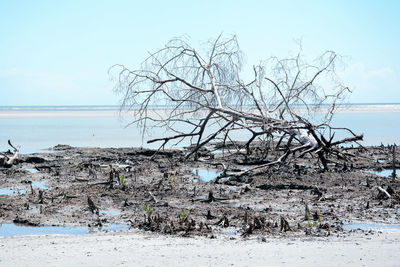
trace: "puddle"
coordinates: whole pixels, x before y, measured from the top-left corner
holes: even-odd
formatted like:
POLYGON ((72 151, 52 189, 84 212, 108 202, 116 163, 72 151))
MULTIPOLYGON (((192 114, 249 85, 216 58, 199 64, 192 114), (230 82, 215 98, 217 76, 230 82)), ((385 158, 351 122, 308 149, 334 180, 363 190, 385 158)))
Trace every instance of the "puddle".
POLYGON ((121 212, 117 210, 100 210, 99 213, 101 216, 102 214, 115 216, 117 215, 120 215, 121 212))
POLYGON ((397 214, 399 214, 400 216, 400 208, 397 209, 397 214))
POLYGON ((26 190, 20 189, 14 189, 4 188, 0 188, 0 196, 2 195, 6 195, 21 194, 25 194, 26 192, 26 190))
POLYGON ((400 231, 400 225, 381 224, 367 224, 349 223, 345 224, 341 227, 346 230, 362 229, 360 230, 373 229, 399 229, 400 231))
POLYGON ((211 153, 215 155, 220 154, 225 154, 230 152, 228 150, 224 150, 218 149, 216 150, 211 151, 211 153))
POLYGON ((235 231, 229 231, 228 230, 227 235, 232 236, 238 235, 237 234, 237 232, 235 231))
POLYGON ((242 203, 243 204, 240 200, 236 199, 231 199, 233 200, 228 200, 227 202, 230 207, 237 208, 241 207, 242 203))
POLYGON ((33 173, 37 173, 39 171, 37 169, 31 168, 25 168, 25 170, 33 174, 33 173))
POLYGON ((195 178, 193 180, 194 182, 198 182, 199 179, 202 182, 210 182, 214 179, 219 175, 222 173, 220 171, 204 169, 194 169, 193 171, 192 169, 192 174, 195 178))
POLYGON ((36 214, 40 212, 40 208, 36 206, 30 206, 30 212, 34 214, 36 214))
POLYGON ((118 231, 130 229, 128 225, 123 225, 115 224, 107 226, 101 227, 90 227, 92 228, 84 227, 78 227, 56 226, 49 226, 41 227, 29 226, 13 224, 0 224, 0 236, 13 236, 36 235, 63 234, 64 235, 79 235, 86 234, 94 232, 107 231, 118 231))
MULTIPOLYGON (((383 169, 382 171, 366 170, 364 172, 375 174, 379 176, 388 178, 389 177, 390 179, 393 171, 392 169, 383 169)), ((400 173, 400 169, 396 169, 396 173, 398 177, 400 173)))
POLYGON ((45 186, 45 182, 41 182, 35 181, 33 182, 32 183, 32 187, 40 188, 41 189, 45 190, 49 190, 49 188, 45 186))

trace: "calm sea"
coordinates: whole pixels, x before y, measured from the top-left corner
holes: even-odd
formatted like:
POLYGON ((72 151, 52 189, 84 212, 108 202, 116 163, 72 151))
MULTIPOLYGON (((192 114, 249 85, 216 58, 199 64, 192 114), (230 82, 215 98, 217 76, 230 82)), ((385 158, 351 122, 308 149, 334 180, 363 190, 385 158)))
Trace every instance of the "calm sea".
MULTIPOLYGON (((10 149, 6 140, 11 139, 14 144, 21 146, 21 153, 32 153, 61 144, 66 144, 74 146, 107 147, 146 147, 157 148, 158 144, 146 144, 147 139, 164 136, 167 134, 164 129, 153 129, 149 132, 149 136, 145 136, 143 141, 139 128, 133 126, 125 127, 131 119, 127 116, 121 117, 117 106, 34 106, 28 107, 0 106, 0 152, 10 149), (62 113, 62 117, 58 115, 50 116, 30 116, 36 112, 55 114, 62 113), (14 116, 1 115, 6 113, 14 114, 14 116)), ((350 107, 362 107, 361 111, 344 112, 336 114, 333 122, 334 126, 351 128, 355 133, 364 133, 364 145, 372 145, 400 143, 400 104, 390 104, 389 109, 387 104, 355 104, 350 107), (390 107, 394 107, 392 111, 390 107)), ((342 137, 340 133, 337 137, 342 137)))

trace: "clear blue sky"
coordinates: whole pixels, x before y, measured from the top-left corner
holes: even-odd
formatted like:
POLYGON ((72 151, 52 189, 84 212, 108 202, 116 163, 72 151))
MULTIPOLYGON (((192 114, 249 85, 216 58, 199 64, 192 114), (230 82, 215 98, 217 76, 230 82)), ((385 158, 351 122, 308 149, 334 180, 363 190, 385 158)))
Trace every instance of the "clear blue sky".
POLYGON ((237 35, 249 67, 273 55, 284 56, 296 49, 294 39, 302 38, 303 47, 307 57, 313 57, 328 49, 348 57, 346 69, 341 73, 343 80, 354 90, 350 102, 400 102, 400 1, 322 1, 231 1, 121 1, 117 0, 109 1, 21 1, 0 1, 0 105, 75 105, 118 104, 118 97, 112 93, 113 83, 109 81, 107 70, 112 64, 119 63, 135 68, 143 60, 147 52, 160 47, 172 37, 188 34, 195 42, 215 37, 221 32, 237 35))

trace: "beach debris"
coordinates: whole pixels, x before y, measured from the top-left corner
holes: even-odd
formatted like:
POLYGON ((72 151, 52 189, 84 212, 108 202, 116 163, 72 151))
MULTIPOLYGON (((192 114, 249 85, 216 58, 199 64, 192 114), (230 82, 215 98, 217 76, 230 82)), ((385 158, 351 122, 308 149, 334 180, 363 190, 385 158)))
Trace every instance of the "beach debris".
POLYGON ((377 198, 380 199, 391 198, 391 196, 388 192, 388 191, 379 186, 377 186, 377 190, 379 191, 377 198))
POLYGON ((9 168, 10 168, 15 164, 16 164, 19 154, 20 147, 18 145, 17 147, 13 146, 10 140, 8 140, 8 144, 13 148, 14 152, 14 154, 13 155, 10 151, 11 156, 8 155, 4 153, 0 153, 0 167, 9 168))
POLYGON ((209 203, 217 200, 215 199, 217 198, 215 198, 212 190, 210 190, 208 194, 208 198, 203 202, 207 202, 209 203))
POLYGON ((305 212, 304 221, 309 221, 310 219, 310 211, 308 206, 306 202, 305 207, 305 212))
POLYGON ((253 224, 249 224, 245 226, 242 234, 240 235, 244 238, 247 237, 252 234, 253 234, 254 227, 253 224))
POLYGON ((211 190, 209 190, 208 195, 209 196, 205 199, 198 199, 202 202, 209 203, 219 201, 228 200, 228 198, 219 198, 215 197, 213 191, 211 190))
POLYGON ((206 219, 208 220, 212 220, 216 218, 216 217, 212 215, 210 210, 208 210, 206 215, 206 219))
POLYGON ((91 212, 91 213, 99 215, 99 209, 95 204, 89 195, 87 198, 87 202, 90 210, 91 212))
POLYGON ((396 172, 396 145, 395 143, 392 147, 392 168, 393 170, 391 176, 393 179, 393 180, 397 177, 396 172))
MULTIPOLYGON (((291 154, 297 160, 309 154, 314 157, 319 167, 328 172, 332 165, 341 166, 345 169, 353 156, 338 150, 338 145, 346 143, 356 143, 363 139, 363 135, 358 135, 350 129, 332 127, 330 123, 343 96, 350 91, 339 79, 335 70, 340 58, 334 51, 326 51, 312 64, 305 62, 300 50, 297 57, 280 59, 275 56, 254 67, 252 81, 246 82, 241 78, 241 68, 243 59, 236 36, 225 36, 221 34, 201 49, 194 48, 185 38, 173 38, 163 48, 152 53, 143 63, 139 69, 132 70, 120 64, 113 65, 109 71, 116 81, 115 92, 122 95, 122 109, 138 106, 133 112, 134 118, 132 123, 143 128, 143 137, 150 128, 146 122, 151 121, 155 122, 154 127, 163 127, 174 133, 169 136, 148 140, 147 143, 160 142, 158 153, 163 152, 166 145, 174 142, 179 144, 184 138, 190 142, 185 158, 197 160, 201 157, 209 157, 208 148, 204 154, 205 147, 216 141, 223 142, 222 148, 229 147, 240 153, 246 150, 246 161, 252 161, 251 157, 255 149, 251 146, 256 140, 263 139, 262 146, 256 146, 262 155, 253 155, 257 165, 234 175, 239 176, 255 171, 263 171, 273 166, 282 167, 291 154), (161 101, 171 109, 171 113, 148 112, 151 107, 161 101), (237 131, 250 133, 246 141, 235 140, 234 136, 237 131), (333 140, 337 131, 344 131, 349 137, 333 140), (276 154, 273 159, 265 160, 272 153, 276 154)), ((226 168, 215 181, 227 176, 226 168)))
POLYGON ((282 216, 280 218, 280 231, 284 231, 284 232, 288 231, 292 231, 291 230, 290 226, 287 220, 282 216))
POLYGON ((38 222, 34 222, 28 219, 22 218, 18 216, 13 220, 13 223, 21 225, 34 226, 39 226, 39 223, 38 222))
POLYGON ((43 190, 39 190, 38 203, 40 204, 44 204, 44 191, 43 190))
POLYGON ((217 225, 224 227, 224 228, 229 227, 229 222, 228 218, 226 214, 224 214, 219 221, 214 224, 217 225))
MULTIPOLYGON (((40 163, 38 164, 46 162, 46 159, 42 157, 36 156, 30 156, 23 161, 27 163, 31 163, 35 164, 40 163)), ((44 165, 42 168, 46 168, 44 165)))

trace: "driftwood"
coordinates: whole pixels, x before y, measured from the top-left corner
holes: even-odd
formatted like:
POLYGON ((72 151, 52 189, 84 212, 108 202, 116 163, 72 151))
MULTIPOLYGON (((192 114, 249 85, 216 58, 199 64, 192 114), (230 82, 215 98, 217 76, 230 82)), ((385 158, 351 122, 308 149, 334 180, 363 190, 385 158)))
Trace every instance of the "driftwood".
POLYGON ((394 144, 392 148, 392 168, 393 170, 391 175, 393 179, 395 179, 397 175, 396 174, 396 144, 394 144))
POLYGON ((336 110, 338 103, 349 89, 341 83, 336 74, 335 69, 340 58, 334 51, 327 51, 310 64, 302 60, 301 50, 295 57, 280 59, 274 57, 262 64, 253 67, 253 76, 246 83, 241 76, 242 56, 236 36, 225 38, 221 34, 203 49, 195 49, 183 38, 173 39, 161 49, 150 54, 139 69, 131 70, 120 64, 112 66, 109 72, 117 80, 115 91, 123 96, 121 108, 132 112, 135 118, 131 123, 142 127, 144 133, 154 127, 161 127, 170 131, 170 135, 146 141, 149 143, 160 142, 159 152, 167 145, 178 145, 184 140, 190 141, 190 149, 185 158, 198 159, 202 148, 211 142, 220 141, 224 144, 231 142, 238 151, 245 149, 249 155, 252 142, 259 141, 263 144, 264 150, 268 152, 274 144, 278 143, 277 150, 284 150, 283 154, 275 160, 235 175, 238 176, 254 170, 284 163, 290 154, 302 157, 306 154, 315 154, 325 170, 329 169, 330 158, 335 157, 342 160, 349 160, 348 156, 335 148, 340 144, 362 140, 363 136, 356 134, 349 129, 331 127, 330 122, 336 110), (243 146, 232 136, 237 132, 249 132, 250 136, 243 146), (340 140, 334 140, 334 131, 346 131, 350 136, 340 140), (154 109, 153 106, 165 105, 166 111, 154 109), (284 148, 278 146, 282 143, 286 144, 284 148), (204 54, 198 51, 206 50, 204 54), (322 116, 315 116, 317 112, 322 116))
POLYGON ((292 231, 291 230, 290 226, 288 222, 285 218, 281 216, 280 219, 280 231, 284 231, 284 232, 288 231, 292 231))
POLYGON ((15 153, 11 156, 9 156, 4 153, 0 153, 0 167, 9 168, 13 166, 16 162, 18 158, 19 154, 19 150, 20 148, 18 145, 17 147, 13 146, 10 140, 8 140, 8 144, 13 148, 14 152, 15 153))
POLYGON ((377 186, 377 190, 379 191, 378 198, 391 198, 391 196, 388 192, 388 191, 379 186, 377 186))
POLYGON ((95 214, 99 215, 99 209, 95 204, 89 195, 87 198, 88 206, 90 210, 93 214, 95 214))

